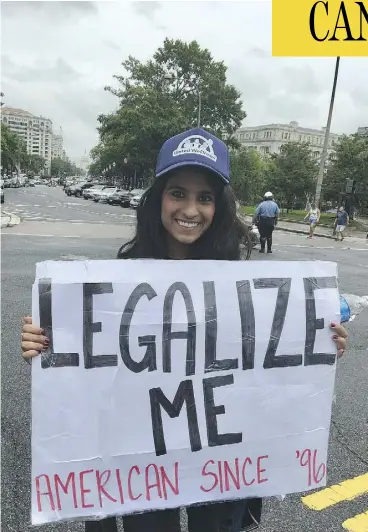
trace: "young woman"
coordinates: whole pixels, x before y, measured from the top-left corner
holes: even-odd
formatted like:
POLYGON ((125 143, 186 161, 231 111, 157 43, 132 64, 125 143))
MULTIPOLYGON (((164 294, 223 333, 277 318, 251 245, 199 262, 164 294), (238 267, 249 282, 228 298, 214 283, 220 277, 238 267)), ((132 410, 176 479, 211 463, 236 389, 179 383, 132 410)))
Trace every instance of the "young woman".
MULTIPOLYGON (((123 259, 149 258, 160 259, 195 259, 240 260, 240 245, 248 231, 237 216, 235 199, 228 184, 230 179, 228 149, 222 141, 199 128, 182 133, 166 141, 159 154, 156 172, 156 180, 143 196, 137 211, 137 225, 135 237, 119 249, 118 258, 123 259)), ((254 502, 259 503, 259 499, 253 499, 253 507, 246 501, 239 501, 196 506, 187 509, 189 532, 238 532, 245 523, 251 523, 249 506, 255 514, 254 502)), ((123 517, 124 532, 180 532, 179 509, 173 509, 123 517)), ((23 356, 27 359, 37 356, 48 343, 40 328, 32 324, 32 319, 28 316, 23 327, 22 342, 23 356)), ((98 522, 86 523, 86 532, 117 532, 115 518, 98 522)), ((345 339, 347 335, 343 327, 335 326, 338 354, 342 354, 346 344, 345 339)))
POLYGON ((320 217, 320 211, 316 206, 315 204, 311 204, 311 206, 309 212, 305 217, 304 220, 308 217, 309 217, 309 223, 310 227, 309 234, 307 238, 312 238, 316 226, 319 221, 320 217))

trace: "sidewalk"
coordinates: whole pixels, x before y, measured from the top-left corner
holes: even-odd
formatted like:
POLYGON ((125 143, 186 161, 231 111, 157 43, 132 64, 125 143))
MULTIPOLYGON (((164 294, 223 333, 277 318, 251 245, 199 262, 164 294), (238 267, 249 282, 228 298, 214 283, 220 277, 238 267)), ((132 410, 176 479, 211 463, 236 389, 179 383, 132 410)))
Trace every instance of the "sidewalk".
POLYGON ((12 227, 19 224, 21 219, 17 216, 11 213, 2 210, 1 213, 1 228, 12 227))
MULTIPOLYGON (((309 226, 306 224, 302 224, 294 222, 279 221, 275 229, 293 233, 297 234, 308 235, 309 233, 309 226)), ((367 237, 367 233, 365 232, 350 230, 348 227, 344 233, 344 239, 349 242, 350 241, 362 241, 367 242, 366 235, 367 237)), ((335 240, 335 236, 332 235, 332 228, 318 226, 314 232, 314 237, 321 237, 330 239, 335 240)), ((242 216, 243 220, 248 224, 252 223, 252 216, 242 216)))

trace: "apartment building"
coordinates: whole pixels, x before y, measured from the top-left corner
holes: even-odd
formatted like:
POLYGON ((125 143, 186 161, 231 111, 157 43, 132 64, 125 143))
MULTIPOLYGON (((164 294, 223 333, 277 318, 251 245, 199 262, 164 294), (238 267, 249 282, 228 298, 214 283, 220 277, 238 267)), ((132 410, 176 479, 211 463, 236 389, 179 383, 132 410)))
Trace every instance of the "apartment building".
MULTIPOLYGON (((258 151, 263 155, 275 153, 279 153, 281 146, 289 142, 305 142, 309 143, 314 157, 319 160, 322 152, 325 134, 325 128, 320 129, 322 130, 301 127, 298 122, 293 121, 288 124, 271 124, 249 127, 242 127, 235 132, 235 136, 242 146, 253 148, 258 151)), ((339 138, 339 134, 330 133, 328 149, 328 154, 332 152, 334 144, 339 138)))
POLYGON ((358 127, 357 134, 360 135, 364 136, 368 136, 368 126, 360 126, 362 127, 358 127))
POLYGON ((19 135, 25 141, 27 148, 27 153, 40 155, 46 160, 44 173, 49 173, 51 167, 52 149, 52 141, 53 137, 52 130, 52 120, 41 116, 35 116, 28 112, 21 109, 12 108, 3 106, 1 109, 1 121, 8 126, 11 131, 19 135))
POLYGON ((53 135, 52 140, 52 148, 51 155, 52 159, 59 158, 63 159, 64 157, 65 152, 63 148, 63 137, 60 133, 59 135, 53 135))

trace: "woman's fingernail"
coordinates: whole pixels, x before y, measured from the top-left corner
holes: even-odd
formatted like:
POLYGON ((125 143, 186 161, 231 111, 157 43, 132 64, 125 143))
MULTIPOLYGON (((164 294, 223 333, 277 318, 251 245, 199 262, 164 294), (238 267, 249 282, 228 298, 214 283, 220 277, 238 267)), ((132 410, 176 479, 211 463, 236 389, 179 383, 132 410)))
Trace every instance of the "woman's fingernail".
POLYGON ((331 323, 331 327, 333 328, 337 325, 335 323, 331 323))
POLYGON ((46 337, 44 340, 44 344, 48 345, 50 342, 49 338, 46 337))
POLYGON ((338 338, 338 335, 333 335, 332 339, 333 338, 335 340, 339 339, 338 338))
POLYGON ((43 329, 41 329, 41 334, 45 334, 45 330, 43 329))

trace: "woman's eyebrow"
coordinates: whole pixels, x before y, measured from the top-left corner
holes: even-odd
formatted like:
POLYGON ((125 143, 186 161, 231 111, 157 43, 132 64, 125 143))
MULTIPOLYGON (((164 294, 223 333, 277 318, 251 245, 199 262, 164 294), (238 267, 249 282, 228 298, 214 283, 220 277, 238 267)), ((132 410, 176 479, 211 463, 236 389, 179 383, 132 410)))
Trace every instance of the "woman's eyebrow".
POLYGON ((167 190, 178 189, 182 191, 187 191, 187 189, 185 187, 178 185, 173 184, 169 186, 168 185, 167 190))

